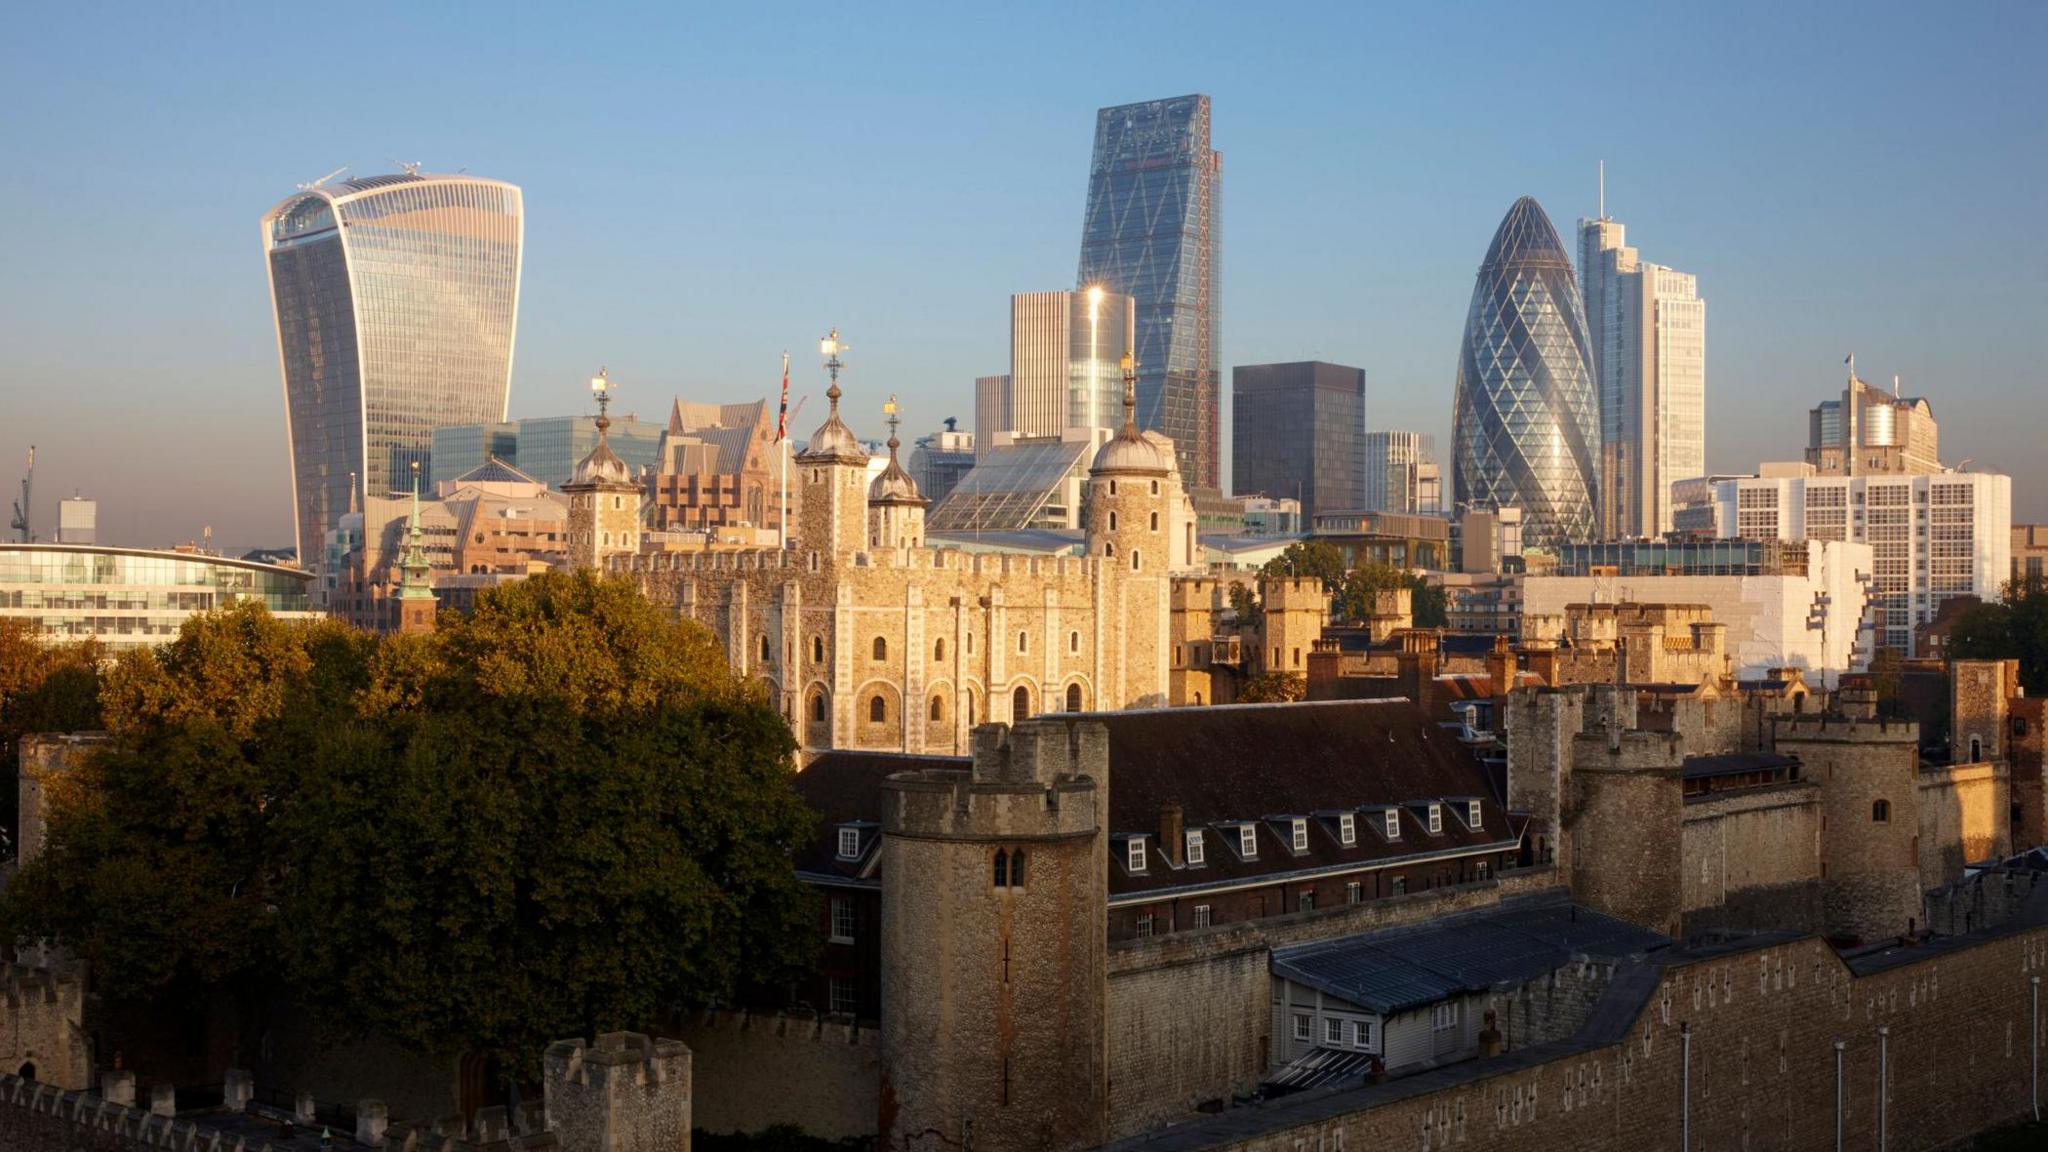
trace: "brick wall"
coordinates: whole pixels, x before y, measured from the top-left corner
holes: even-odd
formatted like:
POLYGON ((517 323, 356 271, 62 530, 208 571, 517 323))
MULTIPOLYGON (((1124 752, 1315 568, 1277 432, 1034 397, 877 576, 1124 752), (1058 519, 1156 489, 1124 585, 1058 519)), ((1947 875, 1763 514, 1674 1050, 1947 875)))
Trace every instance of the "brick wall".
POLYGON ((2035 927, 1858 961, 1859 976, 1816 937, 1674 959, 1618 975, 1580 1037, 1348 1092, 1309 1094, 1192 1122, 1141 1146, 1148 1150, 1209 1149, 1253 1152, 1379 1148, 1615 1152, 1676 1148, 1688 1097, 1693 1149, 1821 1149, 1835 1146, 1836 1043, 1841 1041, 1844 1145, 1853 1149, 1877 1146, 1881 1044, 1888 1060, 1883 1109, 1890 1148, 1936 1149, 2023 1114, 2029 1101, 2030 978, 2048 971, 2048 929, 2035 927), (1689 1084, 1684 1069, 1690 1034, 1689 1084))
POLYGON ((876 1134, 881 1070, 879 1035, 873 1030, 813 1018, 711 1010, 696 1016, 681 1036, 694 1055, 694 1126, 711 1133, 757 1132, 772 1125, 795 1124, 814 1136, 832 1139, 876 1134))

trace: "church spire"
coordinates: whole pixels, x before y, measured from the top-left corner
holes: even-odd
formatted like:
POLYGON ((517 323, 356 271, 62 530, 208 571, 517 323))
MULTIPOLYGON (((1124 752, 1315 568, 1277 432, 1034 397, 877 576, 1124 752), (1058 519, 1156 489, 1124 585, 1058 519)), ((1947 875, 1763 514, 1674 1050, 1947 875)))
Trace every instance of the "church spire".
POLYGON ((412 462, 412 489, 407 544, 400 563, 401 578, 397 595, 399 611, 399 632, 406 633, 432 631, 437 604, 436 596, 431 586, 431 565, 424 551, 419 502, 420 474, 419 463, 412 462))

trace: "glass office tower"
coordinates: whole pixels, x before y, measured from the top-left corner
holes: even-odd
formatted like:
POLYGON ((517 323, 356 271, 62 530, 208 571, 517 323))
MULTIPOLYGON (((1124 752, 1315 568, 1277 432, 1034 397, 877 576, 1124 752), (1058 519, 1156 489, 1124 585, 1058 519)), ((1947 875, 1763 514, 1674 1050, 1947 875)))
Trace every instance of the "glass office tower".
POLYGON ((508 183, 461 175, 407 173, 311 185, 278 204, 263 217, 262 230, 275 311, 287 414, 299 556, 310 568, 320 564, 323 536, 352 502, 407 487, 415 460, 428 472, 432 428, 442 425, 500 422, 506 418, 520 276, 523 219, 521 191, 508 183))
POLYGON ((1363 369, 1317 361, 1234 367, 1233 374, 1233 489, 1237 495, 1300 500, 1302 514, 1311 524, 1316 516, 1342 511, 1358 511, 1363 505, 1366 374, 1363 369))
POLYGON ((1079 268, 1079 285, 1129 294, 1136 301, 1137 423, 1170 437, 1189 488, 1220 488, 1219 406, 1220 380, 1219 228, 1221 155, 1210 147, 1210 99, 1200 94, 1176 98, 1101 109, 1098 113, 1079 268))
POLYGON ((1600 431, 1581 301, 1570 258, 1549 219, 1533 197, 1517 200, 1499 226, 1478 273, 1459 356, 1453 423, 1453 491, 1458 508, 1522 508, 1525 544, 1548 549, 1592 539, 1600 431))

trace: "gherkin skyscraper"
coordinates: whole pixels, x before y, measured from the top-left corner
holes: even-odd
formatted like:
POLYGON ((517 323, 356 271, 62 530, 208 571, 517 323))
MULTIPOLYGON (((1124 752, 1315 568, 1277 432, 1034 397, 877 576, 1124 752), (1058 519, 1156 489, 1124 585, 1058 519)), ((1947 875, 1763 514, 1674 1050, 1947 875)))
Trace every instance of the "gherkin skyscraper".
POLYGON ((1453 490, 1459 506, 1523 508, 1525 544, 1545 548, 1593 538, 1598 474, 1599 419, 1582 305, 1569 256, 1551 222, 1533 197, 1516 200, 1497 230, 1478 273, 1459 354, 1453 427, 1453 490))

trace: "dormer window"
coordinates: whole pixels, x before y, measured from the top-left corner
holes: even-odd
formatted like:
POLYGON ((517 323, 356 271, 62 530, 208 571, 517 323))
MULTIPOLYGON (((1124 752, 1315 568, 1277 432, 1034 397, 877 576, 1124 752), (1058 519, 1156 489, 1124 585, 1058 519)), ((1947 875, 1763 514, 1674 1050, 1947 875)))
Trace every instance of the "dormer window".
POLYGON ((1467 801, 1467 822, 1470 827, 1475 830, 1479 829, 1482 824, 1481 803, 1476 800, 1467 801))
POLYGON ((851 827, 843 827, 838 830, 838 856, 842 859, 856 859, 860 856, 861 841, 859 829, 851 827))
POLYGON ((1356 838, 1355 815, 1346 812, 1338 817, 1338 828, 1340 843, 1345 846, 1351 846, 1355 844, 1356 838))
POLYGON ((1307 820, 1298 818, 1291 821, 1291 841, 1293 851, 1300 853, 1308 850, 1308 835, 1307 820))
POLYGON ((1391 841, 1399 840, 1401 835, 1399 813, 1395 810, 1389 810, 1384 813, 1384 826, 1386 838, 1391 841))
POLYGON ((1141 873, 1146 870, 1146 850, 1144 837, 1131 837, 1127 845, 1127 865, 1130 872, 1141 873))
POLYGON ((1442 805, 1432 802, 1428 807, 1428 829, 1431 835, 1441 834, 1442 830, 1442 805))
POLYGON ((1185 833, 1185 854, 1186 862, 1190 865, 1202 865, 1205 861, 1205 844, 1203 833, 1199 830, 1190 830, 1185 833))
POLYGON ((1256 859, 1257 853, 1256 826, 1247 824, 1239 827, 1240 847, 1240 855, 1246 859, 1256 859))

